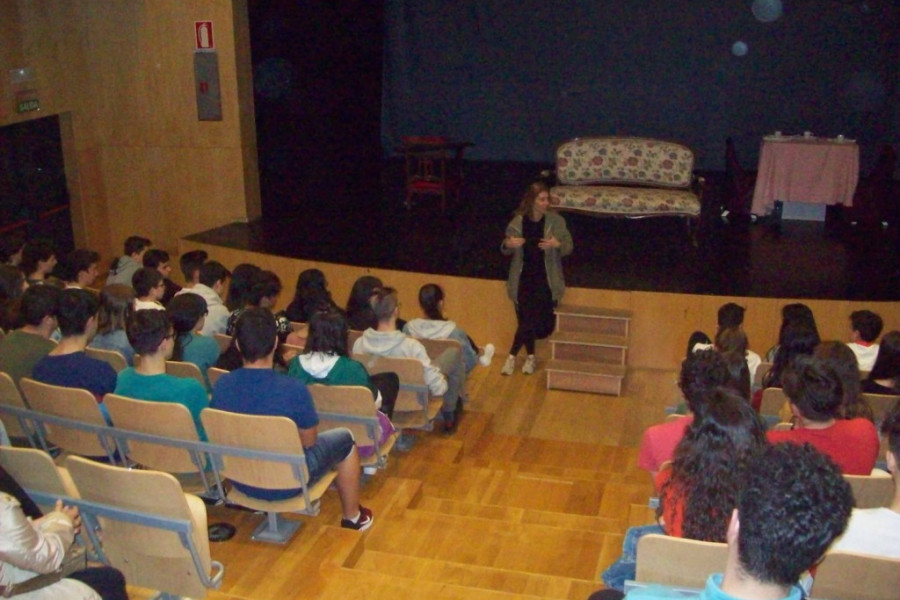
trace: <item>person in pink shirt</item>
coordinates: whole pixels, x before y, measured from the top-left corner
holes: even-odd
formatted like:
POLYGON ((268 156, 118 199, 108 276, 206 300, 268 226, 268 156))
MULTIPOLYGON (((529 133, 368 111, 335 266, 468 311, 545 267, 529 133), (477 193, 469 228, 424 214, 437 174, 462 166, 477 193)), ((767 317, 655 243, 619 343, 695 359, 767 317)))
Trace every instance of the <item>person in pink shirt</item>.
POLYGON ((706 349, 692 353, 683 361, 678 384, 687 402, 689 414, 681 418, 649 427, 643 434, 638 461, 638 466, 650 472, 654 479, 662 464, 672 459, 675 448, 682 438, 686 429, 693 421, 695 414, 699 414, 705 409, 707 400, 712 390, 719 386, 727 386, 731 379, 727 363, 723 356, 714 350, 706 349))
POLYGON ((864 418, 841 419, 843 391, 839 375, 819 358, 812 356, 797 356, 783 376, 783 389, 788 398, 795 421, 794 429, 768 432, 767 437, 771 443, 787 442, 800 444, 808 443, 836 462, 844 474, 855 475, 867 475, 871 473, 877 459, 879 444, 877 430, 872 422, 864 418))

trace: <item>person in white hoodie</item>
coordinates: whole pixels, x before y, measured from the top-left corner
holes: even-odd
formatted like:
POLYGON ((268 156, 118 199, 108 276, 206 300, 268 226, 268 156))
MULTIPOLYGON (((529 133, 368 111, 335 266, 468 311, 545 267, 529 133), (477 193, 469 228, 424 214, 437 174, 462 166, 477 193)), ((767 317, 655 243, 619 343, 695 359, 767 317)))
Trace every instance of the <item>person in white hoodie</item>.
POLYGON ((371 304, 377 320, 377 329, 367 328, 353 345, 352 354, 369 354, 396 357, 417 358, 423 365, 425 382, 433 396, 443 396, 442 414, 445 432, 455 431, 462 409, 460 398, 465 380, 464 373, 459 351, 455 349, 447 350, 432 363, 424 347, 421 343, 396 328, 400 306, 395 289, 388 287, 374 289, 371 304))
POLYGON ((441 287, 436 284, 430 283, 420 287, 418 299, 426 318, 418 318, 408 321, 403 328, 403 332, 415 338, 428 339, 450 339, 460 342, 463 361, 466 373, 470 372, 479 362, 484 366, 489 366, 495 350, 494 344, 487 344, 483 350, 479 350, 471 338, 454 321, 445 319, 443 313, 445 296, 441 287))
POLYGON ((225 333, 230 312, 223 302, 222 296, 227 288, 228 279, 231 275, 227 268, 217 261, 208 261, 199 268, 199 281, 192 287, 184 289, 177 294, 192 293, 202 296, 207 304, 207 313, 204 325, 199 334, 210 337, 218 333, 225 333))

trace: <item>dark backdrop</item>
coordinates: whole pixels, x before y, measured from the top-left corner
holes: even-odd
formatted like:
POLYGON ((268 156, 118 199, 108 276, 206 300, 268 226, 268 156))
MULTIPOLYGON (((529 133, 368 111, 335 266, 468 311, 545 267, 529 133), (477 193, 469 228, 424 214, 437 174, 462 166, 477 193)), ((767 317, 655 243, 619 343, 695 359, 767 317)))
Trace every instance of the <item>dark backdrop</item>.
POLYGON ((724 169, 724 137, 734 136, 744 163, 756 163, 760 136, 776 130, 794 134, 808 130, 820 135, 844 135, 861 141, 865 169, 882 143, 897 143, 900 128, 898 78, 900 40, 898 3, 886 0, 784 0, 784 15, 774 23, 761 23, 752 16, 750 0, 471 0, 387 0, 382 145, 392 148, 402 134, 444 134, 475 141, 470 157, 489 160, 552 161, 555 144, 575 136, 620 134, 666 138, 684 142, 696 151, 701 169, 724 169), (741 58, 730 51, 735 41, 745 41, 749 51, 741 58))

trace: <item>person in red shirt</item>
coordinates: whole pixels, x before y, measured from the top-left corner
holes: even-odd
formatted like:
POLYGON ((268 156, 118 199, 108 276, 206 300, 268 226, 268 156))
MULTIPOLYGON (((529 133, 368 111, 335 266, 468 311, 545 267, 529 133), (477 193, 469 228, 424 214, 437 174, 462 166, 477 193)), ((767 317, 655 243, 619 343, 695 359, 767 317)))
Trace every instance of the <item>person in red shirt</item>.
POLYGON ((770 442, 809 443, 836 462, 844 474, 857 475, 870 475, 876 461, 879 449, 877 430, 872 422, 864 418, 841 419, 843 389, 838 374, 817 357, 796 357, 785 373, 783 379, 783 389, 788 398, 796 423, 792 430, 770 431, 767 435, 770 442))

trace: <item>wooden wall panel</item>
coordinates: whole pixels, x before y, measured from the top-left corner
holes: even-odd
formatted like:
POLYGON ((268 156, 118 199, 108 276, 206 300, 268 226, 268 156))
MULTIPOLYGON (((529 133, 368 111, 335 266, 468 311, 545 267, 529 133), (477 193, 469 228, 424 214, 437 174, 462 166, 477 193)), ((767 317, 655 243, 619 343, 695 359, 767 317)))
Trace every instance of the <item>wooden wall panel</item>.
MULTIPOLYGON (((334 299, 343 307, 354 281, 361 275, 374 275, 398 290, 402 304, 401 315, 407 319, 419 316, 417 293, 421 285, 431 282, 440 284, 446 292, 447 317, 456 321, 480 344, 493 341, 501 358, 508 350, 516 325, 513 307, 506 295, 504 281, 473 279, 358 267, 286 258, 200 244, 181 239, 178 252, 201 248, 230 268, 242 262, 250 262, 279 274, 284 288, 277 307, 282 308, 290 302, 297 276, 305 268, 320 268, 325 274, 334 299)), ((746 307, 745 322, 754 350, 762 354, 777 341, 781 307, 794 300, 720 297, 571 288, 567 291, 566 302, 598 307, 629 309, 634 312, 628 362, 629 367, 670 370, 678 368, 683 359, 689 334, 699 329, 715 334, 716 312, 721 304, 733 300, 746 307)), ((900 304, 893 302, 862 302, 807 300, 806 304, 814 311, 823 339, 848 339, 847 320, 850 311, 866 308, 879 313, 885 321, 885 331, 900 329, 900 304)), ((539 353, 546 350, 546 342, 538 346, 539 353)))

